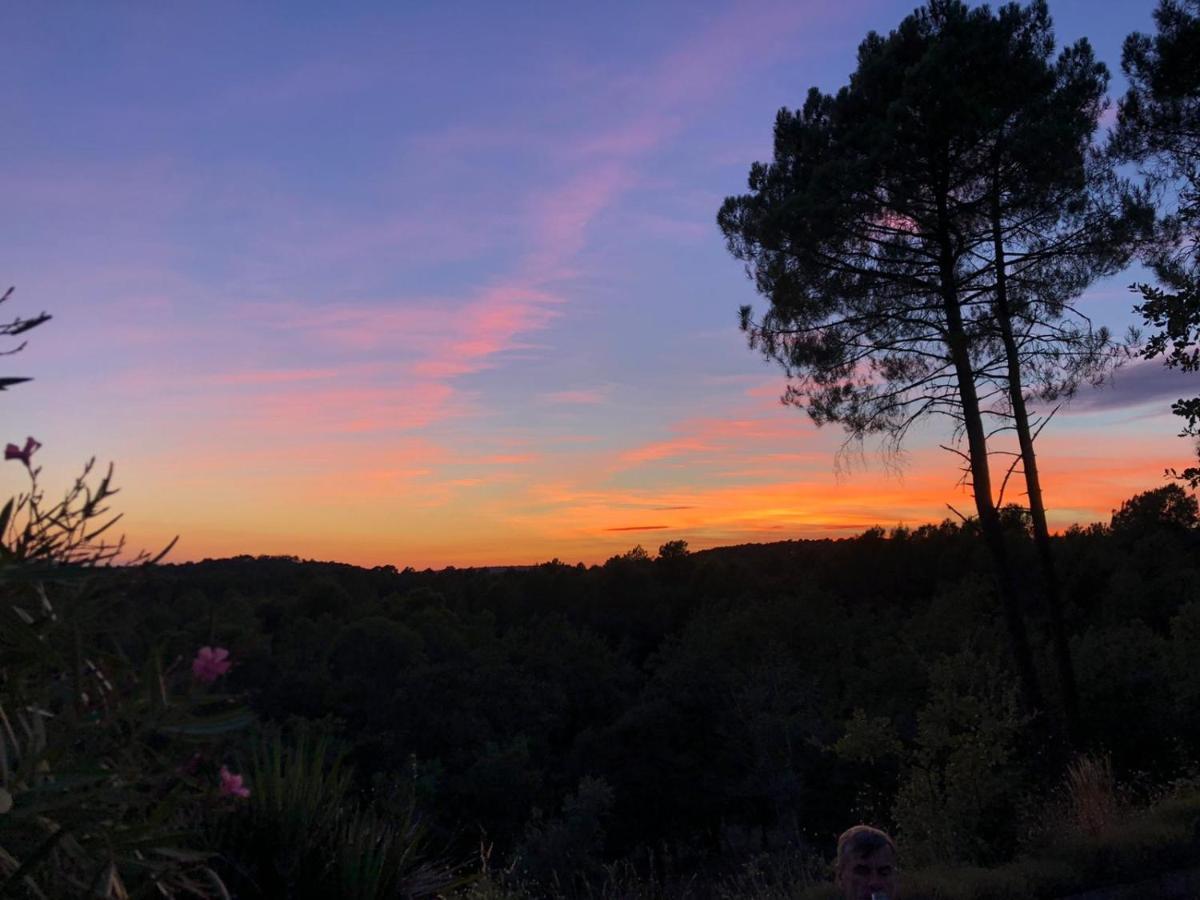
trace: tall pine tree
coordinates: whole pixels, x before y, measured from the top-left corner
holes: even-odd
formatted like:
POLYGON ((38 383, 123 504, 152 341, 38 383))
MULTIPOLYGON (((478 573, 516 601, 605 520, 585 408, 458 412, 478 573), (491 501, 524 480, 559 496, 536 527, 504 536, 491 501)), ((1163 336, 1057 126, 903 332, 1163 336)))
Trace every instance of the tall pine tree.
POLYGON ((771 306, 759 322, 744 308, 742 320, 754 346, 783 365, 791 379, 786 399, 805 407, 817 423, 839 422, 855 437, 881 433, 896 447, 915 421, 931 413, 947 413, 965 438, 967 463, 980 529, 991 552, 1014 657, 1027 706, 1043 706, 1024 621, 1024 602, 1010 563, 992 480, 989 439, 998 427, 1015 429, 1038 543, 1067 718, 1073 718, 1074 686, 1033 445, 1027 394, 1051 398, 1071 393, 1081 379, 1097 376, 1112 356, 1107 332, 1095 329, 1071 304, 1091 279, 1122 264, 1125 239, 1120 211, 1102 188, 1112 178, 1089 148, 1108 75, 1083 41, 1054 58, 1054 40, 1045 4, 969 10, 964 3, 934 0, 885 38, 873 33, 862 43, 851 83, 832 97, 811 90, 803 109, 777 116, 774 161, 751 167, 750 194, 726 199, 718 218, 733 254, 742 259, 771 306))

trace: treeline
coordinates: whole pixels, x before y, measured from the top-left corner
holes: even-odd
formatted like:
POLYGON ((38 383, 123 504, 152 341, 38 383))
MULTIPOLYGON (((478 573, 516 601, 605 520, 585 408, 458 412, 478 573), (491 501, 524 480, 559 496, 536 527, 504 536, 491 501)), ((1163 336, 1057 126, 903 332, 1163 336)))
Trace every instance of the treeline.
MULTIPOLYGON (((654 559, 639 548, 592 568, 553 562, 529 568, 414 571, 259 557, 162 566, 141 572, 108 616, 114 641, 169 642, 180 655, 201 644, 229 648, 231 689, 246 692, 260 719, 285 725, 305 720, 331 733, 349 750, 364 796, 411 796, 441 845, 469 855, 482 845, 535 880, 584 878, 608 859, 664 853, 691 866, 782 847, 827 847, 846 824, 865 819, 896 828, 910 858, 994 864, 1014 854, 1031 823, 1022 813, 1060 779, 1071 748, 1053 730, 1053 709, 1039 723, 1022 714, 983 546, 973 525, 948 522, 913 529, 871 530, 855 538, 753 545, 690 553, 681 542, 667 544, 654 559)), ((1195 498, 1174 485, 1139 495, 1115 511, 1110 524, 1076 527, 1055 539, 1080 690, 1084 750, 1110 755, 1119 778, 1151 787, 1195 771, 1200 715, 1200 519, 1195 498)), ((1023 513, 1009 509, 1006 524, 1011 551, 1032 582, 1036 564, 1023 513)), ((1027 610, 1039 667, 1053 666, 1046 623, 1032 602, 1027 610)))

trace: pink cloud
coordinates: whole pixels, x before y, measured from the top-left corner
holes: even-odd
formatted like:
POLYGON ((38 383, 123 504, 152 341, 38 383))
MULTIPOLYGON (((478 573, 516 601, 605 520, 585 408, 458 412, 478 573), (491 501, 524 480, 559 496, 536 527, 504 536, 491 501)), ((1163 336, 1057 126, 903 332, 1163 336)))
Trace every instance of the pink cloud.
MULTIPOLYGON (((294 397, 283 391, 253 400, 234 399, 232 408, 249 407, 258 427, 277 431, 289 422, 305 430, 348 432, 422 427, 451 415, 460 395, 449 385, 454 379, 493 367, 500 355, 530 348, 525 335, 548 327, 561 312, 562 296, 545 285, 569 275, 572 259, 585 247, 589 225, 636 181, 634 164, 683 129, 696 108, 728 79, 712 65, 714 58, 746 63, 759 61, 763 49, 762 24, 770 20, 770 44, 803 16, 731 11, 656 64, 649 79, 638 79, 638 99, 623 120, 567 143, 563 158, 576 162, 575 172, 530 202, 526 210, 530 249, 511 274, 465 298, 402 297, 391 303, 343 304, 314 310, 299 303, 257 305, 283 331, 298 329, 320 350, 355 354, 386 351, 396 365, 390 378, 407 387, 408 396, 400 398, 399 389, 371 383, 357 387, 311 392, 308 384, 346 371, 348 382, 356 383, 344 366, 286 370, 263 369, 206 376, 212 383, 234 387, 304 385, 294 397)), ((428 211, 362 224, 327 222, 328 227, 311 225, 311 213, 271 188, 271 178, 256 180, 269 207, 290 210, 283 233, 270 232, 279 252, 294 256, 299 247, 326 259, 391 246, 401 248, 435 234, 434 246, 461 245, 460 222, 479 218, 428 211)), ((332 94, 354 90, 364 83, 362 70, 315 61, 255 87, 253 101, 285 102, 316 81, 332 94)), ((452 146, 477 147, 481 138, 502 146, 527 138, 520 130, 480 134, 478 127, 444 133, 440 139, 452 146)), ((546 399, 562 403, 598 403, 604 398, 593 392, 563 392, 546 399)), ((151 324, 144 339, 150 344, 161 328, 151 324)), ((245 203, 241 196, 225 196, 225 203, 245 203)), ((661 458, 646 450, 643 458, 661 458)), ((241 314, 255 305, 241 304, 241 314)))
POLYGON ((535 281, 558 277, 561 268, 584 247, 587 227, 597 215, 634 181, 629 166, 616 161, 608 161, 597 165, 575 175, 564 184, 535 198, 532 204, 535 250, 526 261, 523 270, 535 281))
POLYGON ((777 404, 780 397, 786 389, 786 381, 780 378, 776 378, 769 381, 758 384, 746 389, 744 393, 748 397, 761 399, 766 398, 773 400, 777 404))
POLYGON ((473 460, 474 464, 493 465, 514 465, 531 463, 538 461, 539 457, 531 453, 524 453, 522 454, 494 454, 478 457, 473 460))
MULTIPOLYGON (((415 502, 427 497, 431 491, 442 492, 446 483, 439 475, 453 457, 453 450, 418 439, 379 446, 357 447, 342 445, 336 463, 296 475, 297 488, 306 497, 344 509, 351 505, 371 504, 386 498, 401 498, 415 502)), ((285 489, 289 479, 284 479, 280 487, 285 489)))
POLYGON ((500 353, 519 348, 517 336, 528 331, 544 328, 559 314, 552 307, 560 301, 551 294, 516 283, 489 288, 452 317, 447 342, 428 348, 425 356, 413 365, 413 373, 435 378, 447 378, 479 371, 487 366, 490 358, 500 353))
POLYGON ((830 477, 684 487, 672 490, 638 489, 602 489, 561 485, 531 489, 533 504, 525 510, 510 511, 514 523, 527 528, 552 528, 558 540, 592 540, 592 554, 600 552, 597 546, 601 534, 632 530, 667 530, 705 547, 733 540, 754 540, 759 535, 782 531, 794 536, 816 536, 845 529, 858 530, 872 525, 935 520, 946 516, 945 500, 959 497, 942 472, 923 470, 903 482, 896 479, 838 480, 830 477))
POLYGON ((622 453, 619 459, 623 462, 633 464, 666 459, 682 455, 686 453, 695 453, 711 450, 713 446, 696 438, 682 438, 677 440, 658 442, 644 445, 622 453))
MULTIPOLYGON (((585 228, 614 198, 635 183, 634 164, 680 133, 701 107, 730 86, 729 72, 764 63, 780 51, 791 49, 788 39, 791 31, 812 21, 811 11, 800 9, 798 4, 772 4, 750 12, 740 7, 730 10, 657 63, 644 77, 624 80, 624 93, 635 98, 627 118, 603 130, 586 132, 559 150, 565 159, 599 160, 534 205, 542 234, 538 253, 559 262, 582 249, 585 228)), ((696 231, 687 227, 682 233, 694 238, 696 231)), ((679 235, 678 223, 671 223, 679 235)))
POLYGON ((857 4, 847 3, 814 11, 813 4, 781 1, 751 5, 733 4, 664 59, 644 88, 654 108, 664 111, 674 108, 688 108, 717 96, 731 85, 730 73, 743 73, 748 67, 764 65, 780 55, 795 52, 794 33, 802 28, 811 30, 856 11, 857 4))
POLYGON ((256 315, 281 323, 284 330, 299 330, 314 347, 357 353, 386 351, 398 370, 418 378, 444 380, 486 369, 495 355, 527 346, 518 339, 521 334, 546 328, 558 315, 559 297, 515 278, 483 289, 463 303, 452 298, 402 298, 387 304, 339 305, 313 311, 290 303, 257 304, 256 315))
MULTIPOLYGON (((213 446, 203 445, 194 446, 194 455, 173 455, 158 462, 156 468, 174 477, 183 472, 220 473, 232 468, 241 471, 253 471, 261 477, 261 470, 273 470, 278 474, 336 469, 339 473, 358 469, 377 470, 389 467, 418 465, 426 467, 443 464, 453 458, 452 451, 438 444, 416 437, 393 438, 381 443, 366 445, 350 444, 339 435, 332 435, 305 441, 287 448, 285 453, 273 442, 252 442, 234 447, 227 447, 218 454, 213 446)), ((213 444, 221 440, 214 435, 213 444)))
POLYGON ((568 390, 552 392, 539 395, 540 400, 548 403, 570 405, 598 405, 608 402, 610 389, 606 388, 568 390))
POLYGON ((619 455, 620 464, 634 465, 679 457, 703 454, 715 460, 726 458, 746 459, 746 453, 759 445, 765 445, 775 452, 791 443, 812 441, 814 436, 811 427, 797 417, 784 417, 777 413, 773 416, 760 418, 702 418, 686 420, 673 425, 671 430, 680 435, 673 439, 648 443, 625 451, 619 455))
POLYGON ((677 115, 666 115, 648 112, 642 114, 619 126, 591 135, 587 135, 565 148, 567 154, 580 157, 600 156, 607 157, 635 157, 651 152, 682 127, 683 119, 677 115))
POLYGON ((356 387, 280 392, 245 397, 235 406, 232 427, 240 431, 294 435, 354 434, 363 432, 419 430, 453 415, 456 392, 450 385, 435 380, 394 387, 356 387))
POLYGON ((300 331, 315 345, 356 353, 400 346, 409 352, 434 345, 443 334, 445 327, 445 313, 438 309, 445 303, 437 298, 412 297, 393 302, 364 305, 339 304, 315 309, 297 302, 281 302, 246 304, 246 313, 285 331, 300 331))
POLYGON ((189 442, 185 452, 170 454, 146 466, 159 476, 176 481, 192 478, 202 483, 231 470, 251 475, 256 487, 283 486, 299 495, 307 495, 314 486, 325 485, 324 492, 333 495, 341 484, 354 494, 369 495, 372 485, 405 486, 419 480, 430 480, 423 490, 434 491, 434 483, 459 488, 510 481, 511 469, 540 462, 544 457, 537 452, 469 452, 413 434, 371 436, 368 441, 352 430, 330 430, 320 434, 288 432, 286 446, 281 446, 276 433, 243 432, 237 446, 228 447, 225 440, 214 435, 207 441, 189 442))
POLYGON ((255 385, 288 383, 330 379, 336 377, 339 372, 335 369, 285 369, 283 370, 250 370, 238 372, 230 372, 201 377, 198 382, 218 385, 255 385))

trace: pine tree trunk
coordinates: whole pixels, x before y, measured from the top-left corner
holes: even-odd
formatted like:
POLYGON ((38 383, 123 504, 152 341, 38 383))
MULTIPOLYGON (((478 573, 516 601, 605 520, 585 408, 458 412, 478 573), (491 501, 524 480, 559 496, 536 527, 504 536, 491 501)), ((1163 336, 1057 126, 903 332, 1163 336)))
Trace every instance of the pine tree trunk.
POLYGON ((1033 660, 1018 593, 1009 560, 1000 519, 993 499, 986 439, 967 339, 961 316, 945 195, 943 191, 938 198, 941 294, 947 329, 947 342, 957 377, 964 427, 967 437, 974 499, 984 540, 990 552, 1024 704, 1027 711, 1035 713, 1044 710, 1044 702, 1033 660))
POLYGON ((1078 742, 1078 697, 1073 664, 1062 610, 1061 593, 1047 521, 1035 454, 1033 439, 1023 393, 1019 354, 1012 327, 1011 310, 1008 300, 1005 255, 1000 222, 999 197, 993 195, 992 219, 996 272, 995 311, 1006 355, 1010 400, 1019 444, 1034 535, 1050 621, 1054 651, 1060 684, 1065 722, 1069 739, 1073 745, 1078 742))

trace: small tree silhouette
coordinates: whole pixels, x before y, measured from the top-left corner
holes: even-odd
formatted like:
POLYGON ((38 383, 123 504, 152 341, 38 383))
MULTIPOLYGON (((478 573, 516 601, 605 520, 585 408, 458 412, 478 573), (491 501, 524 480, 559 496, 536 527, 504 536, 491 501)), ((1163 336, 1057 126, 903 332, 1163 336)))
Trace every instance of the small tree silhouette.
MULTIPOLYGON (((0 325, 0 337, 17 337, 48 321, 51 317, 48 313, 43 312, 33 318, 27 319, 16 317, 12 321, 0 325)), ((0 377, 0 390, 4 390, 13 385, 32 380, 25 377, 0 377)), ((13 355, 21 351, 27 344, 23 341, 15 347, 0 351, 0 355, 6 356, 13 355)), ((14 287, 9 287, 0 298, 0 305, 10 299, 14 291, 14 287)))
MULTIPOLYGON (((97 485, 90 484, 96 458, 89 459, 81 473, 58 502, 48 502, 38 480, 41 469, 32 463, 32 455, 42 446, 34 437, 28 437, 23 448, 9 443, 4 459, 23 463, 31 480, 28 490, 8 500, 0 512, 0 562, 14 562, 85 566, 109 565, 118 560, 125 547, 124 535, 111 542, 107 536, 122 515, 109 516, 107 501, 119 491, 112 484, 113 467, 111 463, 97 485)), ((0 337, 18 337, 53 318, 43 312, 32 318, 17 317, 0 326, 0 337)), ((152 564, 162 559, 178 541, 176 536, 163 550, 153 555, 141 550, 128 562, 134 564, 152 564)), ((27 377, 1 377, 0 390, 32 380, 27 377)), ((0 351, 0 355, 14 355, 24 349, 28 342, 23 340, 16 346, 0 351)), ((0 298, 0 304, 10 299, 15 289, 9 287, 0 298)))

